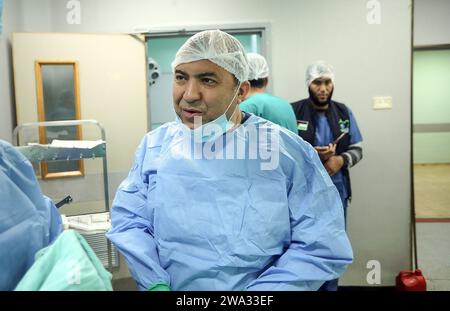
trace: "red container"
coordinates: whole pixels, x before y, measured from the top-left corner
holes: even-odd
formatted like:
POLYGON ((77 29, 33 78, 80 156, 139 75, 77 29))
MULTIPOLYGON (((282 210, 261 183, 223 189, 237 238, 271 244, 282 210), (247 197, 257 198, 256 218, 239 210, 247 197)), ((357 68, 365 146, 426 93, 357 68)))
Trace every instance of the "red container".
POLYGON ((415 271, 401 271, 396 278, 396 289, 400 291, 426 291, 426 281, 420 269, 416 269, 415 271))

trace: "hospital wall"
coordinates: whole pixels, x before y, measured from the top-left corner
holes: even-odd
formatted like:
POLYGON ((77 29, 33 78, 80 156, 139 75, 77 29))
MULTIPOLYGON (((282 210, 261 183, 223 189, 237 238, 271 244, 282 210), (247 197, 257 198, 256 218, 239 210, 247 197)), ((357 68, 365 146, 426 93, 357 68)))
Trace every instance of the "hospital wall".
POLYGON ((450 0, 415 0, 414 19, 415 17, 414 26, 414 45, 416 46, 450 44, 450 0))
POLYGON ((10 43, 9 39, 11 31, 18 29, 18 18, 20 14, 18 6, 16 2, 6 1, 3 8, 3 19, 2 17, 3 25, 2 32, 0 35, 0 139, 12 142, 12 132, 14 116, 13 103, 12 65, 10 43))
MULTIPOLYGON (((422 50, 414 52, 414 125, 422 125, 440 127, 450 124, 450 91, 448 87, 450 79, 450 48, 445 50, 422 50), (434 96, 434 101, 430 99, 434 96)), ((443 45, 450 45, 450 0, 415 0, 414 43, 416 47, 443 45)), ((414 163, 421 164, 450 163, 450 132, 446 131, 435 132, 427 131, 416 131, 413 137, 414 163)))
POLYGON ((41 0, 37 1, 23 0, 4 0, 3 17, 3 30, 0 36, 0 139, 12 142, 12 133, 13 129, 16 125, 14 97, 13 71, 11 45, 11 36, 13 32, 25 31, 28 32, 47 32, 51 31, 51 11, 50 0, 41 0))
POLYGON ((450 77, 450 49, 444 50, 422 50, 414 51, 414 68, 413 73, 414 77, 413 90, 413 122, 415 130, 413 136, 413 146, 414 164, 421 164, 450 163, 450 132, 444 130, 450 126, 450 91, 449 87, 450 77), (428 130, 426 128, 434 127, 436 129, 428 130))
MULTIPOLYGON (((155 28, 193 26, 268 23, 270 27, 269 45, 272 62, 272 80, 274 93, 291 101, 306 97, 307 93, 304 83, 304 73, 308 64, 318 59, 323 59, 333 64, 336 70, 336 89, 334 98, 347 104, 355 114, 364 137, 364 160, 351 170, 354 198, 349 210, 348 228, 356 259, 342 279, 341 285, 367 285, 368 261, 377 260, 381 266, 381 283, 373 285, 389 286, 395 283, 394 277, 401 270, 409 268, 411 263, 410 233, 410 137, 410 107, 411 0, 381 0, 381 24, 369 24, 368 17, 367 1, 354 0, 338 1, 333 0, 313 1, 283 0, 281 7, 279 1, 261 0, 249 0, 209 1, 205 0, 173 1, 142 0, 126 1, 91 0, 82 2, 81 23, 77 25, 67 24, 66 19, 67 12, 66 1, 54 1, 49 4, 50 30, 56 32, 90 32, 99 33, 132 32, 139 27, 146 26, 155 28), (374 96, 393 96, 393 106, 391 110, 372 110, 372 100, 374 96)), ((31 16, 33 12, 27 11, 27 15, 31 16)), ((129 154, 130 164, 133 155, 129 154)))

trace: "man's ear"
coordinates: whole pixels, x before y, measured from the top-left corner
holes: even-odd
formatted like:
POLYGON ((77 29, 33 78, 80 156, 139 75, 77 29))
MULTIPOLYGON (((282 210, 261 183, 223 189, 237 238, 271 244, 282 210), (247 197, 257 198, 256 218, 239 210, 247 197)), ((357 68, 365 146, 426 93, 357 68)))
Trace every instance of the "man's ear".
POLYGON ((241 83, 241 85, 239 89, 238 96, 239 102, 241 102, 245 100, 250 90, 250 83, 248 81, 244 81, 246 82, 241 83))

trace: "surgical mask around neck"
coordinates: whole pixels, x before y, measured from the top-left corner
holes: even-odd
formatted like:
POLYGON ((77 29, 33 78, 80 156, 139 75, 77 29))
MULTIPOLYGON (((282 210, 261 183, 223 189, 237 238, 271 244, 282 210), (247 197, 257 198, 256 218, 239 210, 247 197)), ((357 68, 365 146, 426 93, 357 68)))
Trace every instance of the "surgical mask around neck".
POLYGON ((240 88, 240 84, 236 91, 234 96, 224 113, 217 118, 205 124, 201 124, 201 117, 194 117, 194 124, 199 124, 195 129, 191 129, 184 125, 178 115, 176 117, 176 122, 181 125, 182 131, 189 136, 197 143, 202 143, 216 140, 219 137, 234 127, 235 125, 232 121, 234 114, 239 110, 237 104, 233 113, 229 120, 226 116, 226 114, 232 105, 238 94, 240 88))

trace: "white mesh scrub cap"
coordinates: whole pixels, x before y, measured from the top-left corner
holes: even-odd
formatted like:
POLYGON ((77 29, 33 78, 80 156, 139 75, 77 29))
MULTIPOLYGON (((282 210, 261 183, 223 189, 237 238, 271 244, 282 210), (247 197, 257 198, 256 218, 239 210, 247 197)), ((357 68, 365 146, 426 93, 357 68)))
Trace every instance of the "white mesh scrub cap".
POLYGON ((247 56, 249 64, 249 73, 248 80, 256 80, 264 78, 267 78, 269 75, 269 68, 266 59, 262 56, 256 53, 247 53, 247 56))
POLYGON ((335 75, 333 67, 325 62, 321 61, 318 61, 308 66, 307 70, 306 71, 306 84, 308 88, 310 85, 315 79, 320 78, 330 78, 334 85, 334 83, 335 75))
POLYGON ((188 63, 201 60, 208 60, 223 68, 235 76, 239 82, 246 81, 248 76, 248 60, 243 46, 237 39, 225 32, 218 30, 209 30, 197 33, 188 39, 178 51, 172 64, 172 70, 174 71, 177 66, 184 63, 188 63))

